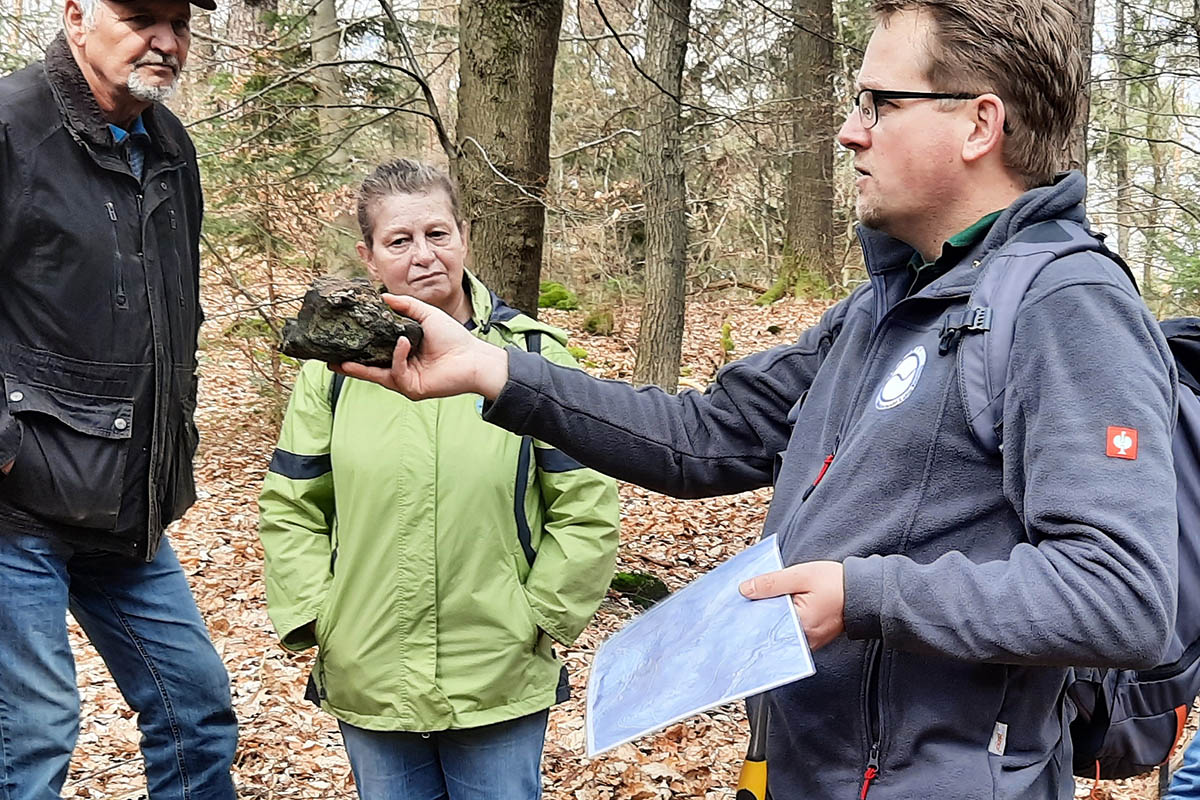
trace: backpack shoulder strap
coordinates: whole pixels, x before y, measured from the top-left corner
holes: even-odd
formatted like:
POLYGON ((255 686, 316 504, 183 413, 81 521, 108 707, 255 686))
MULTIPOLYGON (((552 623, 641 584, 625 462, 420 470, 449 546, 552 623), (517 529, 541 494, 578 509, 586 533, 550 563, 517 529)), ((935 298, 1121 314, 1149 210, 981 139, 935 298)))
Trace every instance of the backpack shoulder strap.
POLYGON ((334 373, 329 388, 329 401, 331 417, 335 414, 337 405, 345 380, 346 376, 339 373, 334 373))
POLYGON ((524 335, 526 343, 526 351, 532 353, 540 353, 541 349, 541 341, 542 331, 534 330, 529 330, 524 335))
POLYGON ((1101 239, 1076 222, 1064 220, 1049 220, 1028 227, 996 250, 981 266, 981 275, 972 293, 966 310, 949 315, 943 324, 940 352, 943 356, 961 336, 958 358, 961 386, 969 426, 976 439, 991 452, 1003 451, 1001 423, 1009 363, 1019 307, 1031 284, 1047 265, 1058 259, 1078 252, 1098 252, 1114 260, 1128 272, 1127 265, 1106 248, 1101 239))
MULTIPOLYGON (((525 511, 525 500, 533 458, 533 437, 523 435, 519 449, 514 500, 514 514, 519 542, 528 564, 532 567, 537 551, 533 548, 531 530, 525 511)), ((530 330, 524 334, 527 353, 540 353, 542 331, 530 330)))

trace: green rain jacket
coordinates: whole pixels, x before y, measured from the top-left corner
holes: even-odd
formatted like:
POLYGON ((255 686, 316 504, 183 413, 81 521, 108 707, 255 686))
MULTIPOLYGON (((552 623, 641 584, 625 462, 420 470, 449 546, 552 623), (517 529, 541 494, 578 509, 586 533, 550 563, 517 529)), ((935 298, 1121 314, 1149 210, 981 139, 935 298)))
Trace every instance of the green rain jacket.
MULTIPOLYGON (((331 374, 321 362, 307 362, 299 373, 260 499, 260 534, 264 547, 268 612, 285 646, 296 651, 319 645, 314 677, 321 706, 340 720, 370 730, 428 731, 481 726, 543 710, 566 697, 565 673, 552 652, 552 640, 569 645, 587 625, 609 586, 618 542, 618 506, 615 482, 581 466, 556 449, 507 432, 481 420, 482 398, 474 394, 415 403, 372 383, 345 379, 331 413, 331 374)), ((556 363, 574 365, 562 333, 507 306, 469 275, 476 336, 496 344, 527 347, 527 332, 538 331, 542 354, 556 363)))

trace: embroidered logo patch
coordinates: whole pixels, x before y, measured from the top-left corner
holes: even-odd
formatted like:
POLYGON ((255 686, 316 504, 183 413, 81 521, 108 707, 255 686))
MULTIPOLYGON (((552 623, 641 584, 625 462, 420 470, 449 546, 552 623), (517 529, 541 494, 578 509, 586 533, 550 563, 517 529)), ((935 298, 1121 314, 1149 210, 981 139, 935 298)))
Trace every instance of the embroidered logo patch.
POLYGON ((1138 442, 1138 431, 1134 428, 1115 426, 1109 426, 1107 430, 1107 444, 1106 453, 1108 457, 1133 460, 1137 458, 1138 442))
POLYGON ((891 409, 905 401, 915 389, 926 362, 926 349, 921 345, 917 345, 900 359, 880 389, 875 399, 875 407, 880 410, 891 409))

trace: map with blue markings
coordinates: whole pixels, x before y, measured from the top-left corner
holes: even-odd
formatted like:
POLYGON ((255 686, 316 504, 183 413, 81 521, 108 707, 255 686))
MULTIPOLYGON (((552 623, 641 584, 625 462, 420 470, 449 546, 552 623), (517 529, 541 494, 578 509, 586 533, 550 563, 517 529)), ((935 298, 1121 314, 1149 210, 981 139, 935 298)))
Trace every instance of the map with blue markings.
POLYGON ((782 568, 782 561, 774 535, 742 552, 650 608, 601 645, 594 659, 587 687, 587 752, 590 757, 714 707, 810 676, 814 670, 810 651, 789 596, 752 601, 739 594, 738 585, 745 579, 782 568))

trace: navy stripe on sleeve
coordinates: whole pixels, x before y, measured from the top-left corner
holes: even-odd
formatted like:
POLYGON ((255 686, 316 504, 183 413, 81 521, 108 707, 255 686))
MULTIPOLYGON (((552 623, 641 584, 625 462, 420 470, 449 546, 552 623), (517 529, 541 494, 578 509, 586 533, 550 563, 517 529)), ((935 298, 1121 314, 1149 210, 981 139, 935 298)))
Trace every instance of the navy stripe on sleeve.
POLYGON ((332 471, 330 454, 314 455, 300 455, 276 448, 268 470, 293 480, 308 480, 323 476, 332 471))
POLYGON ((583 469, 583 465, 557 449, 534 447, 535 458, 538 468, 545 472, 557 473, 583 469))

